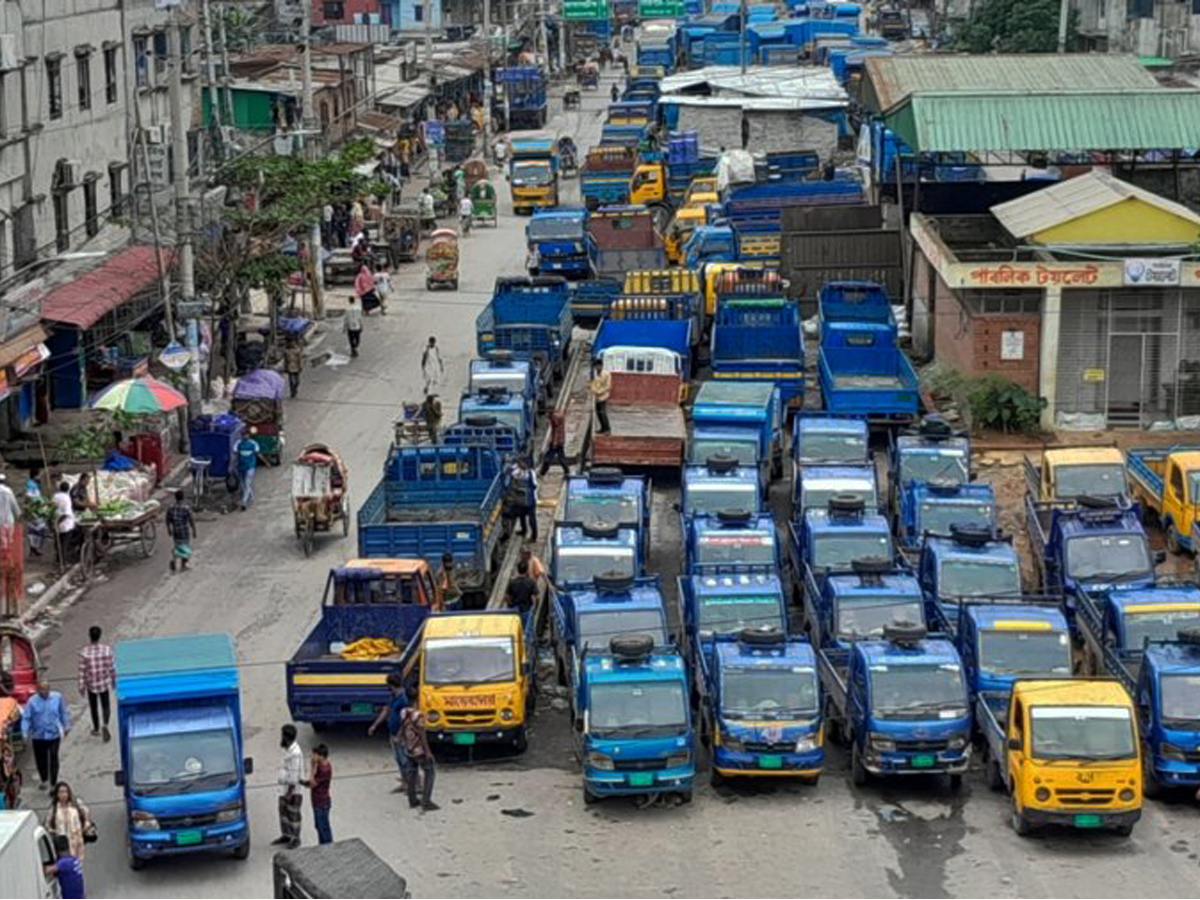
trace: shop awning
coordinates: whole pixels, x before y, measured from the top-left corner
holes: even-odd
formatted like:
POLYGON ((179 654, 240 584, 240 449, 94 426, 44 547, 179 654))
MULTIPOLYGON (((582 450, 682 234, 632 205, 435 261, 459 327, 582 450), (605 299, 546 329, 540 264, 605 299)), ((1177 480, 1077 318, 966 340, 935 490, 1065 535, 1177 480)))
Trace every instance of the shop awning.
POLYGON ((47 333, 41 326, 37 325, 22 332, 6 342, 0 344, 0 371, 13 365, 32 350, 37 348, 47 337, 47 333))
MULTIPOLYGON (((117 253, 98 266, 84 273, 72 281, 54 289, 43 299, 41 316, 44 321, 87 329, 94 325, 107 314, 155 285, 158 279, 158 272, 155 248, 147 245, 135 245, 117 253)), ((169 265, 172 259, 172 251, 164 250, 164 263, 169 265)))

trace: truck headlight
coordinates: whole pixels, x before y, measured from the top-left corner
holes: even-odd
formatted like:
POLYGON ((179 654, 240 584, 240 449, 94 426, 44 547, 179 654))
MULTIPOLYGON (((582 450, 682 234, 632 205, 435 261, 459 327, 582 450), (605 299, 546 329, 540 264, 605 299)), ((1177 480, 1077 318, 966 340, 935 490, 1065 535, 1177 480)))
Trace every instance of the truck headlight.
POLYGON ((1119 793, 1119 799, 1123 802, 1131 802, 1135 799, 1136 795, 1135 791, 1130 788, 1124 788, 1119 793))
POLYGON ((1037 788, 1035 791, 1035 799, 1039 802, 1046 802, 1050 800, 1051 796, 1051 792, 1049 788, 1043 786, 1037 788))
POLYGON ((795 752, 800 753, 812 751, 818 748, 817 735, 809 735, 798 739, 795 746, 795 752))
POLYGON ((951 750, 963 750, 967 745, 967 738, 963 736, 952 738, 948 741, 948 748, 951 750))
POLYGON ((512 720, 514 716, 513 710, 509 708, 501 709, 499 714, 501 719, 507 721, 512 720))
POLYGON ((1162 758, 1173 761, 1182 762, 1186 761, 1185 751, 1179 746, 1168 743, 1163 743, 1160 747, 1159 754, 1162 758))
POLYGON ((689 764, 691 759, 690 751, 685 750, 681 752, 677 752, 669 755, 666 759, 666 768, 677 768, 685 766, 689 764))
POLYGON ((235 802, 227 805, 218 812, 215 819, 216 823, 224 823, 237 821, 243 816, 243 804, 240 802, 235 802))
POLYGON ((155 816, 151 813, 139 810, 134 810, 131 814, 131 826, 133 830, 140 831, 159 831, 160 827, 155 816))
POLYGON ((739 752, 744 751, 744 742, 740 738, 724 733, 718 732, 718 741, 719 745, 730 751, 739 752))
POLYGON ((870 733, 870 746, 877 751, 884 752, 890 752, 895 751, 896 747, 894 740, 884 735, 877 733, 870 733))
POLYGON ((605 754, 593 751, 588 753, 585 762, 587 767, 600 770, 612 770, 615 768, 614 763, 611 757, 605 754))
POLYGON ((437 710, 428 710, 425 714, 426 720, 428 724, 433 724, 439 721, 441 717, 440 714, 437 710))

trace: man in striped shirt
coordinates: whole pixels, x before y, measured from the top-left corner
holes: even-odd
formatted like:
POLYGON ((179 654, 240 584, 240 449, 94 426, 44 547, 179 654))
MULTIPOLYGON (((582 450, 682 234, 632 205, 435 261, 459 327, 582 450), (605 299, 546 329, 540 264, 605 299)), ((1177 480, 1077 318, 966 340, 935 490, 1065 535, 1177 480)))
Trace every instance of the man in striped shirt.
POLYGON ((112 739, 108 726, 111 713, 111 691, 115 678, 112 647, 101 642, 102 632, 101 626, 93 625, 89 630, 89 644, 79 651, 78 682, 80 693, 87 697, 93 727, 91 732, 94 737, 103 733, 103 739, 106 743, 112 739))

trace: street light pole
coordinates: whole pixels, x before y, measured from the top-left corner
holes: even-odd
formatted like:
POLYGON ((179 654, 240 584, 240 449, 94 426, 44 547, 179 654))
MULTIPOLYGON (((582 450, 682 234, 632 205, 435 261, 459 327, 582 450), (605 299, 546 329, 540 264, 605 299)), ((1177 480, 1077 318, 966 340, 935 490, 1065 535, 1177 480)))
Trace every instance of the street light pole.
POLYGON ((747 15, 746 0, 740 0, 739 14, 740 18, 739 50, 741 74, 745 75, 747 71, 746 44, 746 23, 747 15))
MULTIPOLYGON (((315 111, 312 66, 311 15, 311 2, 305 0, 301 4, 302 9, 303 49, 303 89, 301 122, 303 134, 302 138, 306 159, 312 159, 316 156, 308 141, 312 140, 312 147, 319 153, 322 149, 321 143, 315 138, 318 133, 315 111)), ((310 228, 308 239, 309 272, 305 273, 311 289, 313 319, 324 319, 323 293, 324 289, 321 234, 319 221, 314 221, 310 228)))
MULTIPOLYGON (((184 64, 182 41, 183 26, 177 18, 168 31, 170 62, 170 75, 168 89, 172 147, 174 162, 175 243, 179 264, 179 277, 182 302, 192 307, 196 296, 190 205, 188 134, 182 106, 182 79, 184 64)), ((185 325, 185 340, 189 353, 188 374, 185 393, 188 402, 180 418, 180 445, 186 448, 189 438, 187 425, 201 389, 198 322, 194 316, 188 316, 185 325)), ((167 295, 167 322, 172 342, 176 341, 174 317, 171 313, 171 297, 167 295)), ((149 197, 153 208, 153 186, 149 197)))

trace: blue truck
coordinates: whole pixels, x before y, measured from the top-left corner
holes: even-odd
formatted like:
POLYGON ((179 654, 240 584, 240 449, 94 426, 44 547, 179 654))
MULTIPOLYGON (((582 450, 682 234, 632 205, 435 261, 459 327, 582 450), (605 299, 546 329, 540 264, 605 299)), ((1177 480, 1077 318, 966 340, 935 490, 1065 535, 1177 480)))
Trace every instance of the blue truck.
POLYGON ((676 649, 657 647, 652 636, 637 633, 610 638, 608 652, 591 650, 583 655, 575 697, 573 721, 582 766, 584 803, 589 805, 606 796, 675 794, 682 802, 691 802, 695 775, 695 734, 689 701, 690 687, 687 665, 676 649))
POLYGON ((794 589, 804 592, 803 603, 814 602, 821 594, 825 579, 835 572, 850 572, 857 561, 870 560, 886 566, 888 571, 896 564, 894 543, 885 518, 875 513, 866 511, 860 499, 834 496, 826 509, 809 509, 803 517, 789 523, 789 549, 793 570, 798 578, 794 589))
POLYGON ((623 124, 609 123, 602 126, 601 130, 600 147, 619 147, 636 150, 643 146, 650 133, 650 124, 623 124))
POLYGON ((580 167, 580 193, 588 211, 604 206, 623 205, 630 202, 631 181, 639 159, 636 144, 631 146, 617 144, 596 146, 589 150, 580 167))
POLYGON ((545 126, 547 119, 547 90, 545 73, 537 66, 516 66, 496 70, 495 77, 501 102, 498 110, 493 110, 493 117, 505 122, 503 130, 539 129, 545 126))
POLYGON ((789 632, 788 601, 781 579, 775 571, 757 571, 707 572, 702 574, 678 576, 677 586, 682 612, 687 657, 695 672, 699 671, 699 655, 705 654, 711 657, 718 643, 735 639, 743 628, 774 628, 785 634, 789 632))
POLYGON ((1022 594, 1020 560, 1011 540, 988 527, 981 528, 951 523, 948 534, 940 536, 926 536, 918 561, 918 573, 931 618, 938 615, 950 619, 956 618, 961 601, 981 598, 1020 598, 1022 594))
POLYGON ((875 466, 869 465, 833 465, 805 466, 799 469, 797 478, 793 484, 792 502, 794 519, 802 519, 808 510, 826 510, 834 497, 859 500, 866 511, 874 513, 879 510, 878 488, 875 466))
POLYGON ((695 517, 688 522, 685 534, 685 549, 684 572, 689 575, 751 571, 780 571, 783 560, 774 519, 769 513, 756 514, 719 513, 714 516, 695 517))
POLYGON ((527 451, 533 436, 535 407, 523 394, 511 392, 503 387, 491 387, 464 394, 460 399, 458 414, 459 423, 468 426, 486 428, 496 424, 511 429, 516 446, 507 452, 523 453, 527 451))
POLYGON ((586 279, 590 273, 590 261, 586 246, 587 210, 559 206, 549 209, 535 210, 526 228, 526 241, 531 260, 529 270, 531 275, 547 274, 580 279, 586 279))
POLYGON ((359 556, 365 558, 422 559, 435 569, 441 564, 442 553, 453 554, 463 592, 469 595, 487 595, 497 568, 502 529, 501 514, 507 477, 497 452, 479 447, 394 447, 385 464, 383 478, 357 512, 359 556))
POLYGON ((581 584, 590 584, 597 576, 631 578, 642 575, 645 563, 637 528, 606 523, 598 525, 558 520, 553 529, 550 557, 550 575, 552 583, 560 590, 570 589, 581 584))
POLYGON ((693 323, 691 319, 619 319, 609 316, 602 321, 593 339, 592 348, 593 358, 599 358, 605 351, 615 347, 630 348, 663 349, 679 355, 682 370, 679 374, 686 380, 690 378, 694 363, 692 348, 692 335, 693 323))
POLYGON ((542 382, 548 382, 549 377, 562 378, 573 324, 568 304, 569 296, 566 279, 557 276, 521 277, 497 277, 491 300, 476 320, 477 353, 484 358, 499 350, 508 351, 512 358, 533 360, 539 365, 542 382))
POLYGON ((756 380, 770 382, 779 387, 782 404, 789 410, 799 408, 804 401, 805 367, 803 341, 799 308, 796 302, 782 296, 739 296, 718 298, 711 332, 710 361, 713 380, 756 380))
POLYGON ((354 560, 328 573, 319 618, 285 666, 287 702, 292 721, 310 722, 316 730, 333 724, 370 723, 391 698, 386 682, 388 675, 401 672, 400 654, 420 629, 436 597, 430 566, 418 560, 354 560), (372 659, 343 659, 341 649, 363 639, 390 639, 398 652, 372 659))
POLYGON ((817 648, 818 667, 828 704, 829 730, 850 743, 852 781, 857 785, 866 784, 870 776, 947 775, 951 790, 959 790, 971 756, 972 717, 964 668, 955 646, 946 639, 929 637, 924 627, 916 625, 886 627, 883 640, 856 641, 848 650, 817 648))
POLYGON ((247 815, 246 777, 254 772, 252 759, 243 758, 244 740, 237 665, 232 636, 222 633, 180 635, 118 642, 114 651, 120 769, 114 773, 114 784, 123 790, 127 831, 127 860, 132 869, 140 869, 152 859, 198 852, 228 851, 241 860, 249 856, 251 835, 247 815))
POLYGON ((897 344, 895 328, 864 323, 841 322, 828 324, 823 330, 819 356, 819 377, 823 406, 826 411, 865 417, 872 425, 891 426, 909 424, 918 418, 921 406, 918 379, 910 361, 897 344))
POLYGON ((850 571, 827 575, 818 591, 804 591, 804 614, 806 627, 815 646, 845 651, 857 640, 882 640, 886 627, 903 623, 927 625, 922 594, 918 583, 912 573, 870 560, 855 560, 850 571))
POLYGON ((781 630, 769 627, 744 628, 734 641, 720 642, 712 658, 699 656, 699 727, 702 741, 711 747, 711 779, 716 785, 728 777, 791 776, 811 785, 817 784, 824 764, 823 727, 823 700, 813 649, 806 640, 790 638, 781 630))
POLYGON ((636 55, 636 62, 638 66, 661 67, 665 74, 669 75, 673 73, 676 63, 676 49, 671 42, 665 41, 661 43, 638 44, 636 55))
POLYGON ((859 417, 841 417, 813 411, 800 411, 793 420, 791 453, 796 473, 805 466, 818 465, 867 465, 870 461, 869 431, 866 419, 859 417))
POLYGON ((896 524, 896 534, 901 550, 909 557, 919 556, 926 534, 945 535, 955 525, 992 531, 997 525, 995 492, 992 485, 983 483, 966 483, 910 481, 901 496, 896 524))
POLYGON ((862 322, 897 327, 895 316, 885 287, 875 282, 863 281, 831 281, 823 284, 818 293, 818 303, 819 327, 835 322, 862 322))
POLYGON ((783 475, 783 413, 778 388, 767 382, 752 381, 742 382, 709 380, 701 384, 692 405, 688 450, 690 463, 698 464, 713 456, 732 456, 742 467, 756 466, 765 492, 770 483, 783 475))
POLYGON ((923 419, 913 433, 893 434, 889 432, 889 509, 899 525, 904 513, 901 508, 907 486, 914 482, 933 482, 951 486, 966 483, 971 480, 971 456, 969 439, 964 433, 954 432, 944 420, 934 415, 923 419))
POLYGON ((731 187, 723 195, 722 214, 736 228, 766 224, 781 226, 784 209, 820 205, 860 205, 865 201, 862 185, 852 178, 839 173, 833 180, 783 181, 770 181, 731 187))
POLYGON ((569 291, 569 306, 574 323, 584 327, 595 328, 607 314, 613 302, 623 291, 623 277, 607 276, 571 283, 569 291))
POLYGON ((563 505, 558 517, 560 521, 577 522, 590 527, 607 527, 614 524, 635 529, 638 535, 642 558, 648 556, 650 548, 651 504, 649 484, 644 476, 624 474, 619 468, 596 467, 583 474, 568 476, 563 491, 563 505))
POLYGON ((740 466, 732 457, 711 457, 702 464, 684 466, 681 482, 681 511, 685 522, 694 516, 715 515, 722 512, 738 514, 754 514, 763 511, 762 491, 757 468, 740 466))
POLYGON ((504 351, 494 351, 487 359, 472 359, 469 363, 467 393, 478 393, 490 389, 499 388, 524 397, 536 414, 544 411, 548 399, 545 385, 541 383, 537 367, 529 360, 513 359, 511 353, 504 351))

